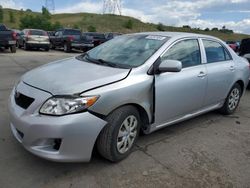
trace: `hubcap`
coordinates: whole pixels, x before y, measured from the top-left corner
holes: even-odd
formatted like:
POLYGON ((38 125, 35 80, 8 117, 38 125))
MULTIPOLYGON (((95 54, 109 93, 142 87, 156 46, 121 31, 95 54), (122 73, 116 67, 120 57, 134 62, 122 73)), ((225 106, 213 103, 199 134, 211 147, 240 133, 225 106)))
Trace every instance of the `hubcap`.
POLYGON ((235 88, 231 91, 229 98, 228 106, 230 110, 234 110, 237 106, 239 102, 240 97, 240 93, 239 89, 235 88))
POLYGON ((137 131, 138 121, 136 117, 132 115, 130 115, 124 120, 119 130, 119 132, 117 138, 117 148, 119 153, 123 154, 129 150, 132 146, 135 140, 137 133, 137 131))

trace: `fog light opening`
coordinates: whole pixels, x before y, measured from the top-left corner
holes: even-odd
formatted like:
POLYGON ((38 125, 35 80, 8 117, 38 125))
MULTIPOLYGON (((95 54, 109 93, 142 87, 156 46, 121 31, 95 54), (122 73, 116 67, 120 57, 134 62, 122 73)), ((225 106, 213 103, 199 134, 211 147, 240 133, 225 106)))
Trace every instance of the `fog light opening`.
POLYGON ((54 139, 54 143, 53 148, 54 149, 58 151, 60 149, 61 143, 61 139, 54 139))

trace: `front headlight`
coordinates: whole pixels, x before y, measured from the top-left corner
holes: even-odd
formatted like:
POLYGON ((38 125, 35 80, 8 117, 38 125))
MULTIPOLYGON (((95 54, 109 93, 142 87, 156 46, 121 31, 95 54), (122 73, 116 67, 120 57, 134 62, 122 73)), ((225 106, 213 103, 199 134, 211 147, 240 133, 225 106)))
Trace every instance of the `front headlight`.
POLYGON ((49 99, 44 103, 40 109, 40 113, 42 114, 51 115, 59 115, 57 116, 75 113, 84 111, 95 103, 99 97, 97 96, 90 96, 82 97, 76 96, 78 97, 70 96, 59 96, 57 97, 53 97, 49 99))

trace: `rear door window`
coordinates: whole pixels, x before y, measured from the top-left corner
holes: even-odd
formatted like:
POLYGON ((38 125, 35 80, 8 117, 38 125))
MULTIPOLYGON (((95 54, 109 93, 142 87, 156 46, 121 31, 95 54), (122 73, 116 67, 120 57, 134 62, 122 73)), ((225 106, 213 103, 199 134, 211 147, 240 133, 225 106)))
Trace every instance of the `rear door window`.
POLYGON ((207 63, 212 63, 224 61, 231 60, 231 57, 228 51, 218 42, 210 40, 207 40, 203 39, 203 43, 205 50, 207 59, 207 63))

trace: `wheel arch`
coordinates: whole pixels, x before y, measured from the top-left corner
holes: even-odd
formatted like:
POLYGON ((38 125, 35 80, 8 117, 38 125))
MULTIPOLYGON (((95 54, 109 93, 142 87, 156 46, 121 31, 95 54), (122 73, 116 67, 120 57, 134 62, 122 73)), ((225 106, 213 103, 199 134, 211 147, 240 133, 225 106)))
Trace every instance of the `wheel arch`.
POLYGON ((242 80, 238 80, 235 84, 236 84, 236 83, 240 85, 242 91, 241 94, 242 95, 244 91, 245 87, 245 85, 243 81, 242 80))

